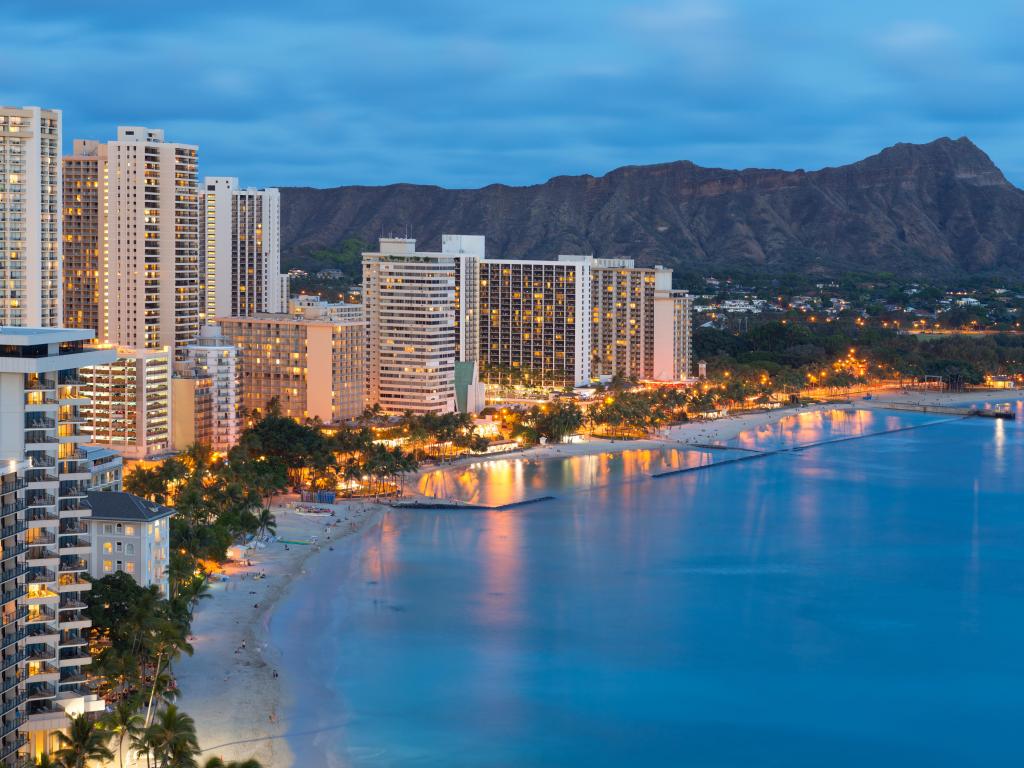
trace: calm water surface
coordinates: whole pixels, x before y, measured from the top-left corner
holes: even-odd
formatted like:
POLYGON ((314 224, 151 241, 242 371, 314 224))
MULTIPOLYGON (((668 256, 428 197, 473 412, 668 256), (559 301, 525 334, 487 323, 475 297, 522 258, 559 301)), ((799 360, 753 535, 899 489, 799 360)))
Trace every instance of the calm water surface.
POLYGON ((932 426, 832 444, 661 479, 648 474, 696 457, 667 451, 536 463, 498 461, 441 477, 447 495, 496 500, 553 494, 554 500, 505 511, 391 511, 375 526, 315 560, 304 588, 294 590, 274 615, 271 636, 281 655, 296 765, 407 766, 708 766, 1019 765, 1024 758, 1019 725, 1024 705, 1024 412, 1017 402, 1018 421, 956 420, 904 413, 805 414, 739 437, 733 446, 758 449, 797 445, 924 424, 932 426))

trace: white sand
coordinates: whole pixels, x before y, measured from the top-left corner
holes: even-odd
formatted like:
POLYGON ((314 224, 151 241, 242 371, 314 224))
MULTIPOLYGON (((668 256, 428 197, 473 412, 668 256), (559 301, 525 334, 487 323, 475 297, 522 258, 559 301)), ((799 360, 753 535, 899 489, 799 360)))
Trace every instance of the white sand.
POLYGON ((299 582, 307 561, 335 540, 359 531, 382 507, 368 502, 331 505, 337 516, 302 513, 275 506, 278 541, 251 552, 252 566, 228 564, 224 571, 231 576, 226 584, 212 578, 212 598, 201 601, 193 622, 195 655, 181 659, 173 668, 183 694, 178 704, 195 719, 204 760, 217 754, 227 761, 256 757, 265 768, 282 768, 293 763, 279 715, 280 686, 267 657, 267 624, 270 610, 290 586, 299 582), (282 541, 309 541, 318 536, 319 545, 285 545, 282 541), (252 575, 265 572, 266 578, 252 579, 252 575))
MULTIPOLYGON (((227 760, 256 757, 265 768, 286 768, 294 763, 285 739, 286 726, 279 721, 280 685, 267 658, 267 624, 269 611, 290 585, 299 583, 308 558, 315 555, 319 547, 288 545, 278 542, 252 554, 253 567, 229 566, 230 586, 220 583, 213 585, 214 598, 202 601, 193 624, 195 655, 178 663, 175 668, 183 693, 180 704, 196 721, 204 759, 217 754, 227 760), (266 572, 267 579, 241 581, 241 573, 266 572)), ((696 421, 664 429, 654 440, 616 440, 589 438, 580 443, 546 446, 490 456, 467 457, 443 465, 424 468, 423 473, 491 460, 517 458, 534 460, 730 440, 745 430, 803 412, 855 407, 883 407, 886 400, 924 404, 966 405, 973 403, 1016 401, 1024 396, 1020 390, 958 393, 926 392, 886 392, 866 401, 858 397, 851 403, 823 404, 730 416, 712 421, 696 421)), ((336 505, 337 517, 303 514, 276 507, 279 539, 307 542, 317 534, 325 544, 325 523, 338 519, 339 525, 329 530, 333 539, 360 531, 383 505, 355 502, 336 505)), ((417 482, 407 482, 407 493, 414 495, 417 482)))

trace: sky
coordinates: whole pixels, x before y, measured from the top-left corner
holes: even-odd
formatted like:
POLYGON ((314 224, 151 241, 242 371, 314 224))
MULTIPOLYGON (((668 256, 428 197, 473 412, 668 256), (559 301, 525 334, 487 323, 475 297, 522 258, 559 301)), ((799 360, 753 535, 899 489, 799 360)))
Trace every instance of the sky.
POLYGON ((265 186, 425 183, 453 187, 538 183, 562 174, 602 174, 618 166, 684 160, 725 168, 763 167, 812 169, 856 161, 897 142, 968 136, 991 156, 1013 183, 1024 187, 1024 4, 1016 0, 961 2, 786 0, 425 0, 274 0, 131 4, 106 1, 27 3, 1 0, 0 103, 62 108, 66 148, 73 138, 113 138, 118 124, 164 127, 168 139, 199 145, 201 174, 238 176, 244 185, 265 186))

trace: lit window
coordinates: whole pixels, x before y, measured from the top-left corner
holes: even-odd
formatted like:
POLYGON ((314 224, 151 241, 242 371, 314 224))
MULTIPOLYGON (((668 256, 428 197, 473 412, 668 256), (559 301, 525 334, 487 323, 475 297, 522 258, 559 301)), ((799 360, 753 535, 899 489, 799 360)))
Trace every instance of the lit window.
POLYGON ((108 541, 103 544, 103 552, 108 554, 112 552, 112 546, 111 542, 108 541))
POLYGON ((105 573, 109 573, 113 571, 112 561, 108 560, 103 560, 103 569, 105 573))

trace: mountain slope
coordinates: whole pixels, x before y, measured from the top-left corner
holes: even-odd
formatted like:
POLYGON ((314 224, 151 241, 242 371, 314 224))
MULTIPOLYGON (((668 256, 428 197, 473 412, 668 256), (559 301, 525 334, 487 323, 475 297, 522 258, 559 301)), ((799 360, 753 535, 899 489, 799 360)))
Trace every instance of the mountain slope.
POLYGON ((552 258, 563 252, 635 258, 640 264, 662 264, 686 271, 813 272, 832 275, 846 271, 895 272, 917 276, 988 274, 1020 275, 1024 266, 1024 192, 1011 185, 984 152, 967 139, 942 139, 924 145, 898 144, 860 162, 811 172, 749 169, 740 171, 703 168, 686 161, 620 168, 602 176, 562 176, 528 188, 494 185, 469 191, 405 184, 378 187, 282 188, 282 242, 285 266, 302 265, 305 254, 355 236, 373 244, 380 233, 409 233, 424 248, 438 248, 441 232, 487 235, 489 257, 552 258))

